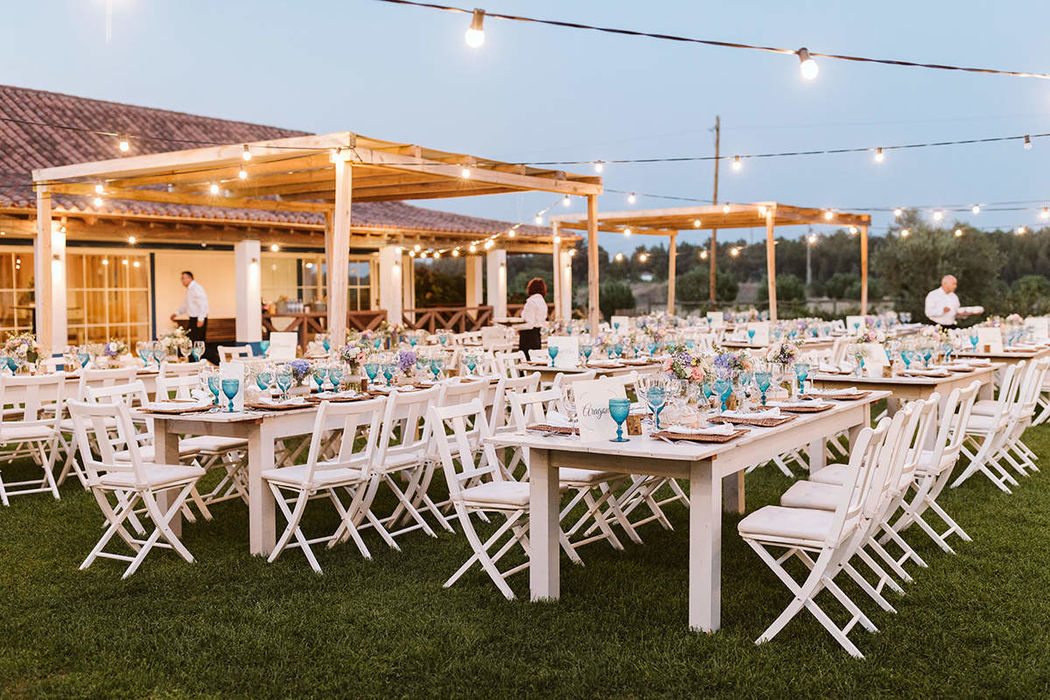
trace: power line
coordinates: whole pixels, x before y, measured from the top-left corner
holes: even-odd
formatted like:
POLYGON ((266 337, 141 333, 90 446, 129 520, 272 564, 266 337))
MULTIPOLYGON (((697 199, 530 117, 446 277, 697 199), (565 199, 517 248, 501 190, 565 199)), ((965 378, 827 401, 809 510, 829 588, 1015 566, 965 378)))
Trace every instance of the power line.
MULTIPOLYGON (((1029 78, 1050 79, 1050 74, 1022 71, 1014 71, 936 63, 929 63, 895 59, 872 58, 853 55, 811 52, 805 49, 790 49, 669 34, 585 24, 581 23, 481 11, 484 17, 605 33, 727 48, 741 49, 785 55, 797 55, 801 58, 820 58, 903 67, 918 68, 1029 78)), ((376 0, 380 2, 472 15, 479 11, 461 7, 409 0, 376 0)))

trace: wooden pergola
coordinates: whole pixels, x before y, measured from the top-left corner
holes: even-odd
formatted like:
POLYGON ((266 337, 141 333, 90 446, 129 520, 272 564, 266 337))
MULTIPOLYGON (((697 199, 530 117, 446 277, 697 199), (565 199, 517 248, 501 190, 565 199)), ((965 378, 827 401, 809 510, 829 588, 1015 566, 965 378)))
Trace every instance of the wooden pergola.
MULTIPOLYGON (((580 215, 559 215, 550 217, 555 236, 562 229, 577 230, 590 229, 611 233, 667 236, 669 240, 668 311, 674 313, 676 238, 678 233, 687 230, 715 230, 766 226, 766 254, 770 318, 776 321, 775 254, 775 227, 781 226, 821 224, 854 227, 859 230, 861 261, 861 314, 866 313, 868 276, 868 230, 871 215, 843 212, 835 210, 787 205, 775 202, 749 203, 601 213, 589 218, 598 220, 593 228, 587 217, 580 215)), ((598 243, 596 235, 588 235, 590 318, 592 333, 597 331, 598 259, 598 243)))
MULTIPOLYGON (((348 257, 352 245, 351 202, 431 199, 535 191, 588 197, 588 211, 596 214, 596 198, 602 191, 601 178, 507 163, 407 144, 374 139, 347 132, 224 145, 98 161, 34 170, 33 176, 37 197, 36 261, 52 261, 52 193, 211 207, 321 213, 325 215, 325 248, 328 265, 328 328, 333 337, 341 338, 346 326, 348 257)), ((47 352, 52 348, 52 265, 37 263, 37 336, 47 352)), ((489 238, 513 237, 510 231, 489 238)))

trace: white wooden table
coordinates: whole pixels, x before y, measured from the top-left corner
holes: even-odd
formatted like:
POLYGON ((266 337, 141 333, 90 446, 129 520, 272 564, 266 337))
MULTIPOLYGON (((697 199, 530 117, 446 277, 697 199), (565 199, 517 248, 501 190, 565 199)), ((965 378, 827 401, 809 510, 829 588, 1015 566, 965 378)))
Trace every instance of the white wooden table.
POLYGON ((519 362, 516 366, 518 371, 523 374, 540 373, 542 382, 552 381, 557 374, 578 374, 590 371, 594 371, 598 377, 628 374, 635 372, 641 374, 658 371, 662 365, 660 361, 656 361, 637 364, 631 364, 614 367, 588 364, 575 367, 553 367, 548 364, 536 364, 528 362, 519 362))
POLYGON ((644 474, 688 480, 690 502, 688 623, 691 629, 714 633, 720 626, 721 594, 721 553, 723 488, 729 501, 743 502, 743 471, 751 465, 763 463, 800 444, 817 442, 847 429, 852 440, 870 421, 870 404, 887 396, 887 392, 873 392, 864 400, 836 403, 832 409, 821 413, 797 414, 794 420, 775 428, 753 428, 749 434, 724 444, 668 443, 643 436, 631 437, 628 442, 586 441, 570 436, 543 437, 537 434, 506 434, 489 438, 496 446, 530 448, 530 585, 532 601, 560 598, 560 553, 558 541, 560 503, 559 476, 561 468, 578 467, 629 474, 644 474))
POLYGON ((887 411, 892 416, 902 402, 929 398, 935 392, 939 394, 942 408, 953 388, 966 389, 974 380, 982 383, 977 396, 981 399, 992 399, 994 375, 1001 365, 994 363, 970 372, 961 373, 951 372, 948 377, 909 376, 897 375, 892 377, 841 375, 817 372, 809 375, 809 379, 815 387, 832 389, 855 386, 858 390, 887 391, 891 394, 887 399, 887 411))

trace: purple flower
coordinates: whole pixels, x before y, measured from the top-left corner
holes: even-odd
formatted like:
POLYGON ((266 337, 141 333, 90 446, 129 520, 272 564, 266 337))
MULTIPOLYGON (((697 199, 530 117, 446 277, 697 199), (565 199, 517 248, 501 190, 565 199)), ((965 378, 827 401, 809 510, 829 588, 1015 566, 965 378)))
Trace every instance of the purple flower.
POLYGON ((289 362, 289 367, 296 383, 299 384, 307 377, 310 371, 310 364, 305 360, 297 359, 289 362))
POLYGON ((403 373, 408 373, 415 365, 417 361, 417 356, 415 352, 410 350, 403 350, 398 353, 397 357, 398 369, 403 373))

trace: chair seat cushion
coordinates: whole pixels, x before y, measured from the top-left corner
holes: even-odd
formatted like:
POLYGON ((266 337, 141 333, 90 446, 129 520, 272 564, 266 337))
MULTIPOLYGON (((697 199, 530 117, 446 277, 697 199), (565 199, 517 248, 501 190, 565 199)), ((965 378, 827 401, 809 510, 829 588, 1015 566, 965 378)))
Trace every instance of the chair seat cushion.
POLYGON ((789 488, 781 497, 780 502, 781 506, 793 508, 808 508, 829 511, 835 511, 843 497, 843 489, 841 485, 837 485, 808 481, 798 481, 789 488))
POLYGON ((579 468, 560 468, 560 483, 568 485, 583 485, 592 486, 623 476, 610 472, 579 468))
POLYGON ((791 541, 822 542, 826 539, 835 514, 831 511, 805 508, 793 508, 769 505, 761 508, 742 519, 738 525, 739 535, 746 537, 750 536, 762 539, 769 537, 791 541))
POLYGON ((52 435, 55 429, 45 425, 31 425, 27 426, 14 424, 5 424, 0 430, 0 441, 5 442, 15 442, 21 440, 49 439, 52 435))
POLYGON ((527 507, 529 503, 530 487, 528 483, 513 481, 490 481, 462 490, 462 499, 468 503, 498 506, 527 507))
POLYGON ((840 485, 844 483, 847 470, 847 465, 841 464, 831 464, 811 474, 808 478, 809 481, 817 483, 836 485, 840 485))
POLYGON ((966 425, 966 432, 972 432, 985 433, 991 431, 995 426, 995 422, 993 417, 988 415, 983 415, 971 414, 966 425))
MULTIPOLYGON (((324 468, 320 465, 314 471, 312 476, 311 485, 315 487, 330 487, 334 485, 355 483, 363 478, 363 472, 358 469, 341 467, 337 468, 324 468)), ((262 473, 263 479, 279 484, 303 487, 307 486, 307 480, 309 476, 309 465, 297 465, 267 470, 262 473)))
POLYGON ((971 412, 972 415, 980 415, 991 416, 995 414, 996 409, 998 402, 995 400, 987 399, 974 402, 971 412))
POLYGON ((185 448, 193 451, 207 453, 223 453, 247 448, 247 440, 241 438, 212 436, 195 436, 182 439, 180 442, 180 452, 185 448))
MULTIPOLYGON (((139 447, 139 452, 142 459, 147 462, 153 462, 156 457, 153 445, 145 445, 139 447)), ((185 440, 180 445, 179 455, 180 459, 185 458, 191 458, 197 455, 198 451, 185 446, 185 440)), ((113 457, 116 462, 130 462, 130 454, 129 450, 114 451, 113 457)))
POLYGON ((136 476, 133 471, 108 472, 99 478, 98 482, 104 486, 131 488, 138 486, 154 488, 170 484, 195 480, 206 474, 204 470, 196 466, 148 464, 143 465, 145 483, 137 483, 136 476))

